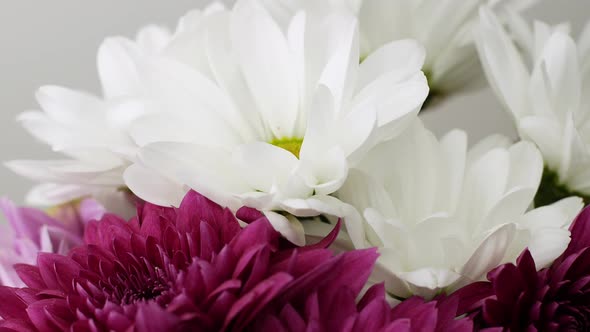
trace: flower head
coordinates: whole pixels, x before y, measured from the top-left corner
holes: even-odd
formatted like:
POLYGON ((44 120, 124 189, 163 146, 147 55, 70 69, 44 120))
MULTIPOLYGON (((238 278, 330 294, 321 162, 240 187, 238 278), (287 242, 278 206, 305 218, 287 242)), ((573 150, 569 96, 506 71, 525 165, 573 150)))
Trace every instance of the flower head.
MULTIPOLYGON (((235 209, 245 205, 264 211, 275 227, 291 241, 299 245, 304 243, 303 228, 298 221, 275 211, 287 212, 298 217, 309 217, 325 214, 344 217, 355 210, 332 196, 346 179, 349 169, 376 143, 396 136, 416 115, 428 92, 427 82, 421 70, 425 52, 416 41, 405 40, 385 44, 359 64, 360 48, 356 17, 342 11, 318 16, 304 11, 293 13, 284 27, 256 0, 239 0, 231 10, 221 10, 207 17, 204 24, 205 37, 198 50, 207 56, 186 58, 160 58, 145 64, 143 82, 150 93, 142 99, 150 113, 134 123, 130 135, 142 146, 137 162, 125 172, 126 185, 141 198, 165 206, 176 205, 188 187, 203 193, 219 204, 235 209)), ((343 220, 357 245, 361 243, 362 227, 350 217, 343 220)), ((185 42, 195 42, 190 34, 185 42)))
POLYGON ((423 69, 428 78, 430 89, 429 99, 483 86, 481 67, 471 32, 477 21, 477 9, 483 5, 492 5, 494 10, 501 12, 508 8, 513 11, 519 11, 530 7, 535 1, 508 0, 494 1, 485 0, 469 1, 455 0, 444 2, 437 0, 416 1, 398 0, 326 0, 322 1, 306 0, 265 0, 266 6, 279 20, 286 21, 289 14, 304 9, 311 13, 320 13, 344 11, 355 14, 359 20, 361 50, 360 55, 361 62, 384 45, 396 40, 407 39, 415 39, 426 48, 426 56, 423 69))
POLYGON ((14 264, 34 264, 39 252, 66 254, 74 247, 83 243, 82 239, 85 227, 89 221, 101 218, 104 213, 104 208, 92 199, 85 199, 79 202, 56 207, 48 214, 35 209, 19 207, 7 199, 0 199, 0 209, 9 222, 0 224, 2 238, 0 245, 0 285, 16 287, 24 285, 18 276, 14 268, 14 264))
POLYGON ((590 208, 586 208, 575 220, 571 228, 571 241, 566 251, 549 267, 536 272, 535 261, 528 250, 523 251, 516 264, 503 265, 495 269, 488 274, 489 281, 475 283, 458 291, 452 296, 460 299, 459 314, 470 313, 481 327, 501 327, 514 331, 534 330, 543 331, 584 331, 590 329, 590 208))
POLYGON ((130 126, 147 111, 135 98, 150 92, 142 83, 143 77, 140 64, 153 57, 181 56, 190 50, 177 46, 179 40, 187 40, 187 34, 193 34, 192 42, 199 43, 200 34, 195 29, 208 13, 219 8, 220 4, 214 4, 201 11, 194 11, 180 22, 174 34, 166 28, 152 25, 142 28, 133 40, 123 37, 108 37, 99 47, 97 57, 98 74, 102 88, 102 96, 97 96, 87 92, 51 85, 40 87, 36 93, 40 111, 28 111, 19 115, 18 120, 31 135, 50 146, 52 150, 64 154, 66 159, 59 160, 19 160, 8 162, 7 166, 17 173, 42 183, 29 192, 26 200, 32 205, 51 206, 88 196, 96 197, 111 211, 119 207, 108 206, 112 202, 120 204, 125 201, 118 196, 124 196, 125 192, 120 190, 126 186, 122 174, 135 158, 139 146, 129 135, 130 126))
POLYGON ((300 287, 308 285, 326 285, 329 280, 339 280, 339 289, 358 293, 366 281, 377 255, 373 249, 351 252, 336 256, 326 249, 338 232, 338 228, 327 238, 313 246, 298 248, 283 240, 262 214, 243 229, 230 211, 191 191, 187 194, 179 209, 158 207, 148 203, 138 209, 138 216, 127 222, 113 215, 106 215, 99 221, 93 221, 87 227, 83 245, 72 250, 69 255, 40 253, 36 265, 18 265, 16 269, 28 288, 0 287, 0 315, 4 319, 0 326, 17 330, 50 331, 61 330, 128 331, 201 331, 240 330, 254 323, 254 318, 280 296, 286 300, 290 295, 305 296, 307 289, 300 287))
POLYGON ((273 18, 258 0, 239 0, 230 10, 217 3, 202 11, 192 11, 180 20, 177 30, 172 34, 161 28, 149 27, 141 31, 136 41, 109 37, 101 47, 98 56, 99 73, 103 84, 104 99, 61 88, 41 88, 38 98, 44 112, 25 113, 20 117, 26 128, 36 136, 72 158, 64 161, 16 161, 8 165, 18 173, 46 182, 30 195, 35 201, 50 204, 103 191, 112 192, 126 186, 145 201, 164 206, 177 206, 189 188, 197 190, 218 203, 236 210, 244 204, 265 211, 275 227, 292 242, 302 245, 305 239, 302 225, 295 219, 272 211, 285 211, 301 218, 328 214, 343 218, 355 241, 360 244, 362 230, 354 209, 331 196, 343 183, 351 166, 374 144, 397 135, 417 113, 428 93, 428 85, 421 69, 425 56, 423 48, 416 41, 406 40, 384 44, 359 64, 360 46, 356 17, 346 12, 296 12, 289 15, 285 27, 273 18))
POLYGON ((590 151, 587 146, 590 141, 589 121, 590 103, 590 24, 577 44, 568 33, 568 28, 563 25, 552 27, 540 22, 536 23, 533 32, 522 18, 514 14, 509 21, 512 32, 516 39, 512 40, 498 19, 489 10, 482 8, 480 15, 480 23, 477 32, 477 45, 488 80, 499 99, 512 116, 521 137, 536 144, 542 153, 546 168, 541 189, 535 201, 538 205, 551 203, 568 196, 575 195, 581 196, 588 200, 590 196, 590 151))
POLYGON ((513 261, 528 246, 540 265, 547 265, 564 251, 569 241, 568 226, 582 207, 581 200, 574 198, 565 199, 553 205, 528 211, 539 184, 543 167, 539 151, 529 142, 512 143, 506 138, 497 135, 485 139, 468 150, 465 132, 453 130, 438 141, 418 120, 413 126, 396 139, 376 147, 349 176, 349 180, 338 194, 340 199, 357 207, 364 215, 367 225, 367 241, 380 249, 381 255, 378 262, 378 278, 385 280, 388 291, 403 298, 415 293, 429 298, 441 291, 452 291, 460 286, 483 278, 488 271, 502 263, 513 261))

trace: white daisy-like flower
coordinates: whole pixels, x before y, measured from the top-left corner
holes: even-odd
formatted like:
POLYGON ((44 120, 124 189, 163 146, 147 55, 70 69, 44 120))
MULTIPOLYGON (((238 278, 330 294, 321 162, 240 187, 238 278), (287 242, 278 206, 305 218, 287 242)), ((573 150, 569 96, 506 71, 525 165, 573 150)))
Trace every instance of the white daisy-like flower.
POLYGON ((583 32, 577 45, 575 41, 570 37, 567 25, 552 27, 540 22, 536 22, 533 31, 524 20, 515 14, 511 15, 510 25, 511 37, 493 13, 483 7, 480 13, 481 21, 477 30, 477 45, 488 80, 502 103, 512 116, 521 138, 535 143, 542 153, 546 168, 541 188, 536 200, 537 205, 547 204, 565 196, 573 194, 588 198, 590 194, 590 92, 590 24, 583 32))
POLYGON ((54 151, 64 154, 69 159, 45 161, 21 160, 8 162, 7 166, 17 173, 43 183, 28 193, 27 202, 36 205, 57 205, 84 196, 94 196, 109 204, 124 201, 125 192, 120 192, 125 186, 122 173, 135 159, 138 147, 128 133, 129 126, 145 112, 145 108, 133 99, 145 94, 141 74, 138 70, 138 64, 150 57, 173 56, 177 58, 190 57, 187 39, 198 44, 201 37, 195 32, 208 14, 220 9, 220 4, 213 4, 202 12, 196 10, 182 19, 176 32, 172 34, 165 28, 150 25, 140 30, 135 40, 119 37, 107 38, 99 48, 97 59, 98 71, 104 96, 100 97, 84 92, 56 86, 43 86, 35 94, 42 111, 29 111, 19 115, 18 120, 34 137, 51 146, 54 151))
POLYGON ((417 39, 425 48, 427 54, 423 70, 428 77, 432 97, 441 96, 480 87, 482 74, 476 50, 473 43, 472 30, 477 20, 477 10, 479 6, 487 4, 498 10, 502 8, 509 8, 516 11, 523 10, 534 4, 537 0, 477 0, 473 1, 455 0, 444 1, 434 0, 409 1, 403 0, 362 0, 359 11, 362 46, 361 57, 366 57, 383 44, 397 39, 408 38, 417 39))
POLYGON ((309 217, 325 214, 343 217, 355 244, 362 245, 362 224, 354 222, 355 209, 331 196, 347 178, 348 170, 376 143, 396 136, 414 119, 428 93, 426 78, 421 71, 425 54, 422 47, 413 40, 391 42, 376 50, 359 65, 360 50, 356 17, 345 13, 332 13, 320 16, 297 11, 284 30, 257 0, 238 1, 232 11, 220 11, 210 16, 205 41, 199 48, 206 56, 208 68, 198 68, 187 58, 177 61, 170 58, 162 58, 144 63, 142 80, 148 92, 144 101, 150 115, 135 121, 130 131, 135 142, 141 146, 137 163, 126 170, 125 179, 130 189, 141 198, 163 205, 176 205, 189 186, 221 204, 235 209, 243 205, 263 210, 278 231, 296 244, 304 243, 303 227, 298 221, 282 212, 299 217, 309 217))
POLYGON ((529 142, 512 143, 503 136, 490 136, 468 150, 466 134, 459 130, 451 131, 439 141, 418 120, 399 137, 375 147, 349 176, 337 197, 358 208, 363 214, 366 221, 368 243, 378 247, 381 254, 375 276, 376 280, 385 282, 388 292, 399 297, 406 297, 412 294, 431 297, 441 291, 452 291, 461 286, 485 277, 486 273, 499 264, 514 261, 524 248, 528 247, 540 268, 551 262, 564 251, 570 241, 568 226, 582 207, 581 199, 575 197, 566 199, 552 205, 528 211, 540 181, 543 168, 542 158, 537 148, 529 142))
POLYGON ((431 99, 459 92, 482 87, 484 82, 481 67, 473 41, 472 31, 477 21, 477 11, 480 5, 488 5, 499 11, 507 8, 518 12, 531 7, 538 0, 476 0, 472 1, 458 0, 441 1, 437 0, 307 0, 264 0, 268 9, 283 22, 292 13, 303 7, 313 13, 347 11, 355 14, 359 17, 361 47, 360 58, 364 59, 382 46, 392 41, 409 38, 419 41, 426 48, 426 57, 423 69, 429 80, 431 99))

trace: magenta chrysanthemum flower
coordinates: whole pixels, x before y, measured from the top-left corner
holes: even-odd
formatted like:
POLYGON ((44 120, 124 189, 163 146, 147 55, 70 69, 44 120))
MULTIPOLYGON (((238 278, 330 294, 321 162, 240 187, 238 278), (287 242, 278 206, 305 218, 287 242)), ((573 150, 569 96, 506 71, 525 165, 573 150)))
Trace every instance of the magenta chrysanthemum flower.
POLYGON ((426 302, 418 298, 412 298, 392 309, 387 303, 383 284, 372 286, 360 301, 356 301, 371 272, 377 256, 375 249, 353 251, 336 256, 326 248, 337 235, 339 226, 326 238, 316 245, 298 248, 283 240, 261 213, 247 208, 238 211, 240 218, 250 223, 243 230, 229 210, 223 209, 195 192, 188 192, 179 209, 158 207, 148 204, 138 209, 138 216, 128 223, 113 215, 106 215, 102 220, 92 222, 87 226, 83 245, 72 250, 68 256, 46 253, 39 254, 37 266, 19 265, 15 268, 28 288, 0 287, 0 331, 296 331, 467 331, 471 329, 471 320, 454 318, 458 303, 448 300, 426 302))
MULTIPOLYGON (((19 265, 15 267, 28 288, 0 287, 0 314, 3 318, 0 329, 22 331, 200 331, 241 330, 252 324, 261 312, 280 295, 289 294, 308 282, 328 279, 335 274, 346 280, 357 280, 352 287, 355 291, 370 272, 377 255, 374 249, 357 251, 335 256, 325 248, 336 236, 338 229, 318 245, 301 248, 295 248, 284 241, 265 218, 259 218, 242 229, 230 211, 222 208, 196 193, 189 192, 179 209, 157 207, 146 203, 139 211, 138 217, 127 222, 113 215, 107 215, 97 222, 92 222, 87 226, 84 245, 72 250, 68 256, 45 253, 38 255, 37 266, 19 265)), ((252 211, 246 210, 241 214, 255 216, 252 211)))
POLYGON ((514 331, 590 331, 590 206, 578 216, 571 227, 571 241, 565 252, 547 268, 537 272, 534 260, 527 249, 522 253, 516 264, 505 264, 488 273, 489 282, 480 282, 467 286, 452 295, 460 299, 459 313, 470 313, 480 327, 498 327, 514 331))
POLYGON ((334 276, 324 283, 316 280, 302 283, 292 291, 279 297, 270 307, 268 312, 262 313, 249 330, 254 331, 274 331, 278 332, 303 331, 341 331, 345 332, 354 331, 361 332, 365 331, 382 332, 386 331, 405 332, 437 332, 448 331, 465 332, 474 330, 472 320, 466 318, 456 319, 458 301, 450 299, 426 302, 421 297, 413 297, 404 301, 392 309, 385 299, 385 290, 383 284, 374 285, 364 295, 361 300, 357 303, 359 281, 365 279, 356 275, 350 271, 343 276, 334 276))
POLYGON ((93 199, 86 199, 75 204, 62 205, 53 209, 51 215, 35 209, 18 207, 8 199, 0 199, 0 209, 9 223, 0 223, 0 285, 16 287, 24 286, 13 267, 17 263, 34 264, 39 252, 45 252, 67 254, 70 249, 83 243, 83 234, 85 226, 90 220, 99 219, 104 213, 104 208, 93 199))

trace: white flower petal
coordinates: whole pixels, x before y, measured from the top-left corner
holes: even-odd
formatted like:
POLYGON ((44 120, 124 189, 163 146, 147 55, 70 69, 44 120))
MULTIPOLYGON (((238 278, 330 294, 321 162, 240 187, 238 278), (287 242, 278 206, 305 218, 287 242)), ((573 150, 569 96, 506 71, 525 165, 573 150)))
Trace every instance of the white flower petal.
POLYGON ((361 63, 359 71, 359 76, 356 89, 360 91, 374 81, 386 74, 390 83, 398 83, 407 80, 412 77, 418 72, 420 72, 424 63, 425 53, 424 47, 414 40, 407 39, 390 42, 379 48, 373 52, 361 63))
POLYGON ((413 295, 422 296, 428 298, 432 297, 441 290, 451 285, 460 279, 461 275, 455 272, 443 269, 429 268, 425 268, 409 272, 398 273, 399 277, 411 285, 413 295))
POLYGON ((520 120, 519 125, 519 130, 524 139, 532 140, 538 146, 542 153, 546 164, 552 169, 557 169, 561 162, 562 136, 562 130, 557 122, 547 118, 541 117, 525 117, 520 120))
POLYGON ((144 200, 160 206, 173 206, 178 207, 187 191, 182 185, 162 176, 156 172, 149 169, 138 164, 134 164, 126 169, 124 176, 125 183, 135 195, 144 200))
POLYGON ((307 186, 314 189, 316 195, 328 195, 333 193, 339 189, 345 181, 348 174, 348 164, 345 156, 343 152, 339 147, 336 147, 324 152, 321 156, 317 156, 314 160, 302 159, 301 164, 298 170, 298 174, 301 174, 303 179, 308 179, 307 186))
MULTIPOLYGON (((463 179, 465 168, 465 164, 467 153, 467 134, 463 131, 457 130, 453 130, 440 139, 440 144, 442 151, 442 156, 444 163, 441 167, 445 165, 449 175, 442 180, 447 182, 447 185, 442 187, 445 193, 438 194, 442 201, 437 208, 442 210, 446 207, 456 207, 461 189, 463 184, 463 179), (446 203, 444 201, 446 197, 446 203)), ((448 212, 453 212, 452 210, 448 212)))
POLYGON ((94 163, 86 163, 74 160, 50 160, 42 161, 16 160, 5 163, 5 165, 14 172, 39 181, 56 182, 66 182, 70 181, 81 184, 110 185, 117 185, 121 183, 119 176, 122 171, 118 165, 102 165, 94 163))
POLYGON ((535 209, 525 214, 518 222, 519 230, 519 234, 507 255, 507 259, 514 260, 527 246, 535 260, 538 270, 546 266, 563 253, 570 241, 568 227, 583 207, 583 203, 581 199, 577 197, 571 197, 559 201, 553 204, 535 209))
POLYGON ((329 88, 335 100, 336 109, 340 109, 345 107, 344 98, 352 96, 355 88, 353 82, 357 81, 358 70, 359 48, 357 20, 352 16, 344 15, 340 15, 333 21, 336 25, 334 27, 339 27, 341 33, 336 40, 333 51, 322 72, 319 79, 319 83, 329 88))
POLYGON ((581 87, 580 68, 578 62, 578 56, 575 43, 568 35, 564 33, 556 32, 551 35, 544 45, 543 53, 540 60, 545 66, 547 74, 549 89, 551 93, 551 101, 555 110, 563 114, 579 109, 581 87))
POLYGON ((37 206, 53 206, 68 202, 78 198, 90 195, 95 191, 92 188, 73 184, 65 184, 45 183, 36 186, 28 192, 26 199, 26 203, 37 206))
POLYGON ((297 157, 287 150, 272 145, 267 143, 258 142, 239 146, 233 153, 233 160, 240 171, 241 175, 253 190, 264 192, 271 192, 272 186, 279 186, 287 182, 288 178, 293 174, 298 163, 297 157))
POLYGON ((206 40, 208 61, 211 68, 212 74, 215 78, 217 83, 232 97, 235 105, 239 105, 241 114, 252 128, 255 137, 266 137, 270 138, 270 133, 265 133, 265 128, 252 96, 239 66, 238 60, 233 52, 230 35, 230 13, 218 14, 215 20, 211 20, 208 26, 206 40))
POLYGON ((221 205, 236 209, 242 206, 232 193, 241 193, 250 192, 251 188, 241 179, 232 162, 230 153, 222 150, 195 144, 183 143, 154 143, 148 145, 140 150, 139 157, 142 164, 149 168, 157 171, 177 183, 186 185, 197 191, 221 205))
POLYGON ((538 149, 532 144, 528 142, 519 142, 509 148, 510 160, 510 176, 508 180, 508 187, 519 187, 537 189, 540 183, 543 171, 543 162, 542 157, 538 149))
POLYGON ((292 137, 294 132, 298 109, 297 77, 291 64, 291 57, 286 39, 279 27, 265 10, 255 0, 246 0, 238 3, 234 9, 232 20, 230 24, 231 38, 247 82, 261 113, 268 119, 272 131, 276 138, 292 137))
POLYGON ((315 158, 324 151, 332 146, 339 137, 335 137, 335 134, 331 129, 336 119, 336 113, 334 96, 328 87, 324 85, 319 85, 313 99, 311 107, 311 111, 308 117, 307 127, 304 140, 301 147, 300 154, 301 159, 311 159, 315 158))
MULTIPOLYGON (((469 259, 465 264, 460 271, 460 274, 470 282, 480 280, 489 271, 501 263, 507 250, 513 239, 516 229, 514 224, 506 224, 499 227, 485 239, 477 249, 473 253, 469 259)), ((458 284, 453 287, 458 288, 464 285, 460 284, 458 284)))
POLYGON ((365 248, 364 231, 361 217, 357 210, 349 204, 344 203, 336 198, 331 196, 312 196, 311 198, 305 199, 292 199, 283 201, 281 205, 284 210, 296 216, 306 217, 313 216, 317 216, 321 214, 325 214, 342 218, 346 227, 347 232, 351 238, 351 240, 356 248, 365 248))
POLYGON ((490 210, 505 194, 510 168, 510 157, 508 151, 501 149, 493 149, 486 153, 477 160, 473 161, 466 171, 463 193, 461 203, 462 212, 465 213, 464 220, 479 220, 478 216, 487 214, 490 210))
POLYGON ((151 53, 155 54, 159 53, 167 46, 171 39, 171 34, 169 30, 165 27, 154 25, 149 25, 139 30, 136 37, 136 41, 140 48, 151 53))
POLYGON ((98 98, 87 93, 73 90, 57 86, 43 86, 37 90, 35 94, 37 101, 43 110, 52 120, 65 125, 90 125, 89 120, 93 119, 103 103, 98 98))
POLYGON ((409 284, 392 271, 400 271, 402 270, 401 266, 403 263, 395 250, 391 250, 387 248, 380 248, 379 251, 380 255, 369 279, 375 283, 384 282, 386 288, 388 292, 398 297, 407 298, 411 297, 413 294, 413 290, 409 284))
POLYGON ((140 61, 139 56, 140 52, 137 47, 131 41, 121 37, 112 37, 105 40, 101 45, 98 52, 97 60, 100 79, 102 83, 103 91, 106 98, 113 98, 128 95, 134 95, 141 91, 141 84, 136 61, 140 61))
MULTIPOLYGON (((167 111, 157 113, 153 116, 171 116, 186 123, 185 127, 192 126, 193 136, 198 138, 197 143, 201 144, 208 143, 213 145, 230 146, 239 143, 241 135, 245 137, 253 137, 249 127, 243 125, 243 118, 226 94, 213 82, 202 74, 181 63, 163 59, 151 62, 143 68, 145 85, 149 86, 150 97, 148 101, 153 102, 152 106, 167 111)), ((152 126, 145 126, 144 131, 155 137, 149 141, 162 141, 157 134, 165 127, 174 130, 173 126, 152 126)))
POLYGON ((273 227, 287 239, 297 246, 305 246, 305 238, 303 226, 301 224, 296 218, 290 215, 285 216, 271 211, 264 211, 265 216, 267 217, 273 227))
POLYGON ((511 139, 504 135, 496 134, 487 137, 474 144, 469 150, 468 155, 468 163, 472 163, 473 161, 481 158, 485 154, 489 152, 490 150, 498 148, 508 148, 512 143, 511 139))
POLYGON ((476 43, 483 67, 485 71, 491 86, 502 101, 513 115, 518 118, 529 111, 526 101, 526 89, 528 77, 527 70, 520 56, 518 51, 504 31, 500 23, 490 10, 483 7, 480 10, 480 24, 476 31, 476 43))

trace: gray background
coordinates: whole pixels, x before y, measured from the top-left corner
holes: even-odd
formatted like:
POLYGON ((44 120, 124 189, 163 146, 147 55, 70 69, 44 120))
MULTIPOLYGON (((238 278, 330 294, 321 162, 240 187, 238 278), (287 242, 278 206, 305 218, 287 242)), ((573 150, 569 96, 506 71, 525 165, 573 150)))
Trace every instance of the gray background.
MULTIPOLYGON (((96 50, 104 37, 112 35, 134 36, 138 28, 149 23, 161 24, 173 27, 180 16, 189 9, 196 8, 207 2, 206 0, 183 0, 167 1, 145 0, 103 0, 99 1, 59 0, 42 1, 38 0, 3 0, 0 9, 0 161, 27 158, 36 159, 51 158, 53 154, 46 146, 35 141, 14 120, 17 114, 24 110, 37 108, 33 94, 37 87, 46 84, 56 84, 99 93, 95 62, 96 50)), ((454 127, 466 129, 469 133, 470 141, 474 141, 491 133, 498 132, 514 135, 508 119, 487 90, 472 95, 459 97, 444 103, 439 109, 424 116, 427 125, 439 135, 454 127)), ((580 30, 584 22, 590 18, 590 0, 545 0, 542 4, 528 12, 528 16, 552 23, 571 21, 575 34, 580 30)), ((0 166, 0 196, 7 196, 20 203, 33 183, 14 174, 0 166)))

